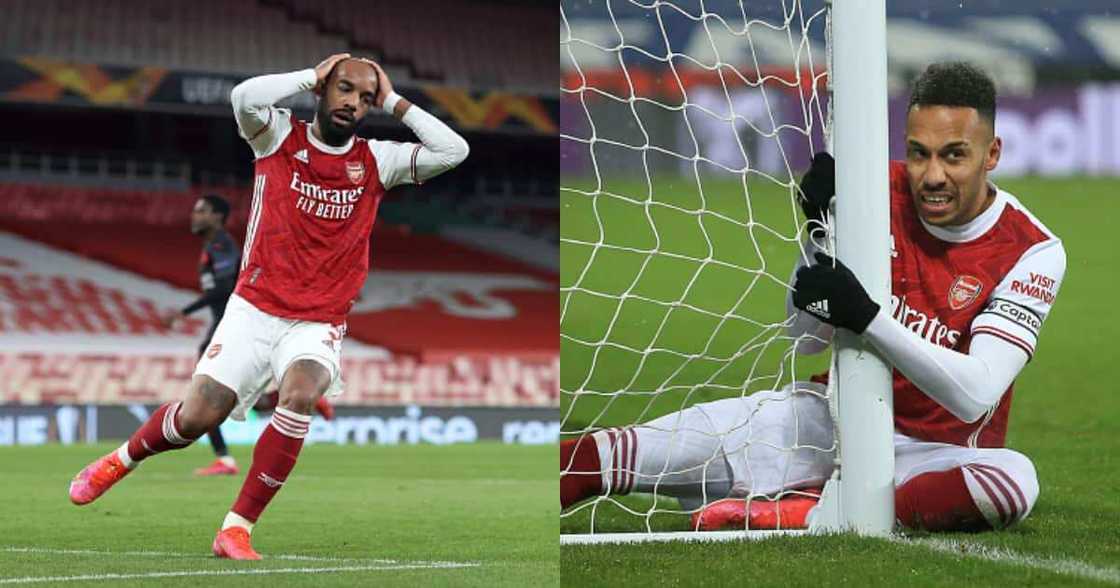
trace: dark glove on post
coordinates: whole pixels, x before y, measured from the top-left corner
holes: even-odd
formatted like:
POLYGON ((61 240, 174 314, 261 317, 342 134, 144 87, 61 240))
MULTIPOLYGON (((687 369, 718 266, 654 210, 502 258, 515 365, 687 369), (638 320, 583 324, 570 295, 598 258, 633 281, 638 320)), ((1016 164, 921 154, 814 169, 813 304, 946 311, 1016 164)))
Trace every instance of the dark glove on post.
POLYGON ((826 152, 820 152, 815 155, 809 169, 802 178, 800 185, 801 196, 799 202, 807 219, 823 222, 831 199, 835 193, 835 162, 831 155, 826 152))
POLYGON ((818 253, 814 256, 818 264, 798 269, 796 274, 793 297, 793 304, 798 308, 833 326, 845 328, 857 334, 862 334, 881 307, 871 299, 856 277, 846 266, 823 253, 818 253))

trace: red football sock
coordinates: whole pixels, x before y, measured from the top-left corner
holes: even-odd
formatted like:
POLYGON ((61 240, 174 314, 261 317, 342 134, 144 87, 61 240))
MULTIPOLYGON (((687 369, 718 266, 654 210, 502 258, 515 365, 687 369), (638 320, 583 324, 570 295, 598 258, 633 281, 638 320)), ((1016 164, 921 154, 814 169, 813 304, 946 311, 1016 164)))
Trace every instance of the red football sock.
POLYGON ((561 507, 565 508, 577 502, 602 493, 601 465, 597 445, 592 435, 584 435, 576 440, 561 441, 561 507), (562 473, 566 470, 572 473, 562 473))
POLYGON ((127 445, 128 456, 134 462, 138 462, 152 455, 166 451, 184 448, 191 444, 196 438, 189 438, 179 434, 179 424, 178 415, 181 402, 176 402, 163 405, 156 409, 149 418, 130 438, 127 445))
POLYGON ((966 484, 962 470, 958 467, 950 470, 924 473, 910 480, 897 489, 895 497, 896 519, 906 527, 931 531, 974 531, 991 529, 990 525, 976 505, 966 484))
POLYGON ((278 407, 273 414, 270 422, 260 437, 254 450, 252 466, 231 511, 255 523, 264 509, 282 486, 295 464, 311 421, 311 417, 278 407))

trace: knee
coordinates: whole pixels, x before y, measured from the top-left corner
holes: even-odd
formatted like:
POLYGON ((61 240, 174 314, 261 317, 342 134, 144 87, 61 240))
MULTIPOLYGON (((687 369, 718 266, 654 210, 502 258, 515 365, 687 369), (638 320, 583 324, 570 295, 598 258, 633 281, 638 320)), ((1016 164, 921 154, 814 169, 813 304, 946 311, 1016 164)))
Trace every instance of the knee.
POLYGON ((1021 493, 1025 508, 1020 518, 1024 518, 1033 507, 1040 493, 1040 489, 1036 470, 1031 460, 1021 453, 1008 449, 1000 449, 998 460, 1016 488, 1012 489, 1017 493, 1021 493))
POLYGON ((294 387, 287 390, 286 393, 281 393, 277 406, 301 414, 311 414, 313 408, 321 395, 318 389, 311 387, 294 387))
POLYGON ((1008 449, 996 449, 979 460, 980 473, 985 473, 990 486, 996 497, 1007 508, 1006 526, 1011 526, 1025 519, 1031 511, 1040 493, 1040 488, 1035 468, 1031 460, 1021 453, 1008 449))
POLYGON ((187 399, 182 403, 176 416, 176 424, 182 437, 192 439, 197 438, 222 423, 232 410, 236 402, 236 396, 234 392, 205 375, 195 379, 192 390, 187 399))
POLYGON ((330 384, 330 373, 324 366, 314 360, 300 360, 293 363, 288 369, 283 379, 280 391, 278 406, 285 409, 302 414, 310 414, 315 404, 330 384))
POLYGON ((176 416, 176 422, 180 435, 188 439, 196 439, 221 424, 226 416, 217 411, 206 409, 195 404, 184 402, 176 416))

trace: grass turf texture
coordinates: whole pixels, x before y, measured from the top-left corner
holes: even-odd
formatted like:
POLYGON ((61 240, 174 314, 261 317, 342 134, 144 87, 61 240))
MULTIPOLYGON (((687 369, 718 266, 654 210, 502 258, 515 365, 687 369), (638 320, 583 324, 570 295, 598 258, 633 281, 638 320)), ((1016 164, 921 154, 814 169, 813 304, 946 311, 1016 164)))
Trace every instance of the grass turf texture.
MULTIPOLYGON (((732 270, 706 273, 702 262, 594 246, 600 242, 644 251, 654 246, 695 259, 706 259, 712 240, 711 257, 787 279, 797 248, 756 227, 754 245, 741 228, 716 217, 654 204, 647 221, 644 182, 618 182, 605 188, 635 200, 561 192, 562 417, 564 430, 632 424, 702 401, 764 389, 773 382, 805 377, 824 366, 823 358, 800 358, 794 366, 775 348, 743 350, 743 342, 763 331, 741 323, 722 327, 730 332, 707 341, 719 322, 703 312, 761 317, 768 323, 782 319, 784 291, 768 283, 742 302, 729 298, 750 283, 750 272, 732 270), (670 307, 629 298, 607 333, 617 307, 646 257, 658 275, 640 279, 630 294, 668 302, 682 300, 695 308, 670 307), (641 365, 646 346, 701 355, 695 360, 657 350, 641 365), (683 363, 689 365, 668 382, 663 375, 683 363), (699 269, 695 290, 686 292, 683 287, 699 269), (656 331, 666 312, 681 315, 656 331), (575 389, 603 393, 574 395, 575 389), (603 337, 613 345, 595 345, 603 337)), ((1120 421, 1120 403, 1115 392, 1113 342, 1120 332, 1111 309, 1120 278, 1113 263, 1118 245, 1109 227, 1120 214, 1120 181, 1088 178, 1052 179, 1022 178, 998 180, 1064 241, 1068 259, 1066 275, 1054 309, 1042 330, 1037 354, 1017 380, 1007 443, 1035 461, 1042 494, 1028 521, 1004 533, 937 535, 941 537, 1007 549, 1027 557, 1076 560, 1111 570, 1112 578, 1120 578, 1120 537, 1115 524, 1120 516, 1116 423, 1120 421)), ((848 537, 776 539, 727 545, 666 544, 623 546, 571 546, 560 549, 563 584, 657 581, 662 584, 741 579, 752 584, 835 584, 849 580, 884 585, 1096 584, 1079 577, 932 551, 923 547, 848 537)), ((739 184, 705 182, 702 197, 690 181, 673 178, 655 182, 653 200, 691 211, 703 208, 740 220, 754 217, 788 238, 794 234, 797 213, 782 188, 753 182, 750 211, 739 184)), ((599 503, 594 521, 598 532, 687 529, 687 516, 674 513, 675 501, 633 496, 599 503)), ((586 533, 590 527, 590 508, 561 519, 561 533, 586 533)), ((565 186, 585 189, 590 185, 565 179, 565 186)))
MULTIPOLYGON (((304 448, 296 469, 254 530, 254 547, 266 558, 259 562, 233 562, 212 557, 210 544, 244 477, 193 478, 191 470, 213 459, 207 448, 193 447, 152 458, 96 502, 80 508, 69 504, 66 492, 70 478, 89 461, 108 451, 111 445, 0 448, 0 461, 5 467, 0 492, 3 516, 0 520, 0 585, 10 578, 99 574, 142 574, 179 571, 213 572, 219 575, 105 580, 96 583, 117 586, 358 586, 492 586, 555 585, 558 579, 555 448, 481 444, 446 446, 345 447, 317 445, 304 448), (232 571, 298 568, 394 567, 378 560, 396 560, 400 566, 415 562, 472 562, 476 567, 449 569, 394 569, 265 575, 221 575, 232 571), (173 554, 165 556, 13 552, 12 547, 119 552, 145 551, 173 554), (277 559, 282 554, 338 560, 277 559)), ((243 468, 251 462, 250 448, 232 449, 243 468)))

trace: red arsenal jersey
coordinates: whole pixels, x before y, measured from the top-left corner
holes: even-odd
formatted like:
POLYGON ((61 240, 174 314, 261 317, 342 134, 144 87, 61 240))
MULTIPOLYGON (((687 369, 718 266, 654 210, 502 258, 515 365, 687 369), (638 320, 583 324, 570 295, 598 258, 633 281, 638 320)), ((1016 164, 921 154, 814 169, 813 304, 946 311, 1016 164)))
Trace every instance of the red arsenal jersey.
MULTIPOLYGON (((892 277, 891 316, 929 342, 967 354, 972 338, 982 335, 995 336, 1023 350, 1029 356, 1033 355, 1040 327, 1049 312, 1064 273, 1065 255, 1060 240, 1028 212, 1014 196, 992 186, 996 196, 990 207, 964 226, 943 228, 924 224, 915 211, 903 162, 891 162, 891 264, 892 277)), ((895 370, 893 387, 896 431, 918 439, 978 447, 1003 447, 1014 386, 1008 388, 997 405, 972 424, 959 420, 895 370)))
MULTIPOLYGON (((385 187, 381 182, 375 150, 365 139, 355 138, 347 149, 328 152, 313 142, 307 123, 290 118, 290 128, 276 150, 256 160, 254 191, 241 268, 236 293, 264 312, 280 317, 336 324, 343 322, 368 273, 370 234, 385 187)), ((276 116, 291 117, 286 111, 276 110, 276 116)))

